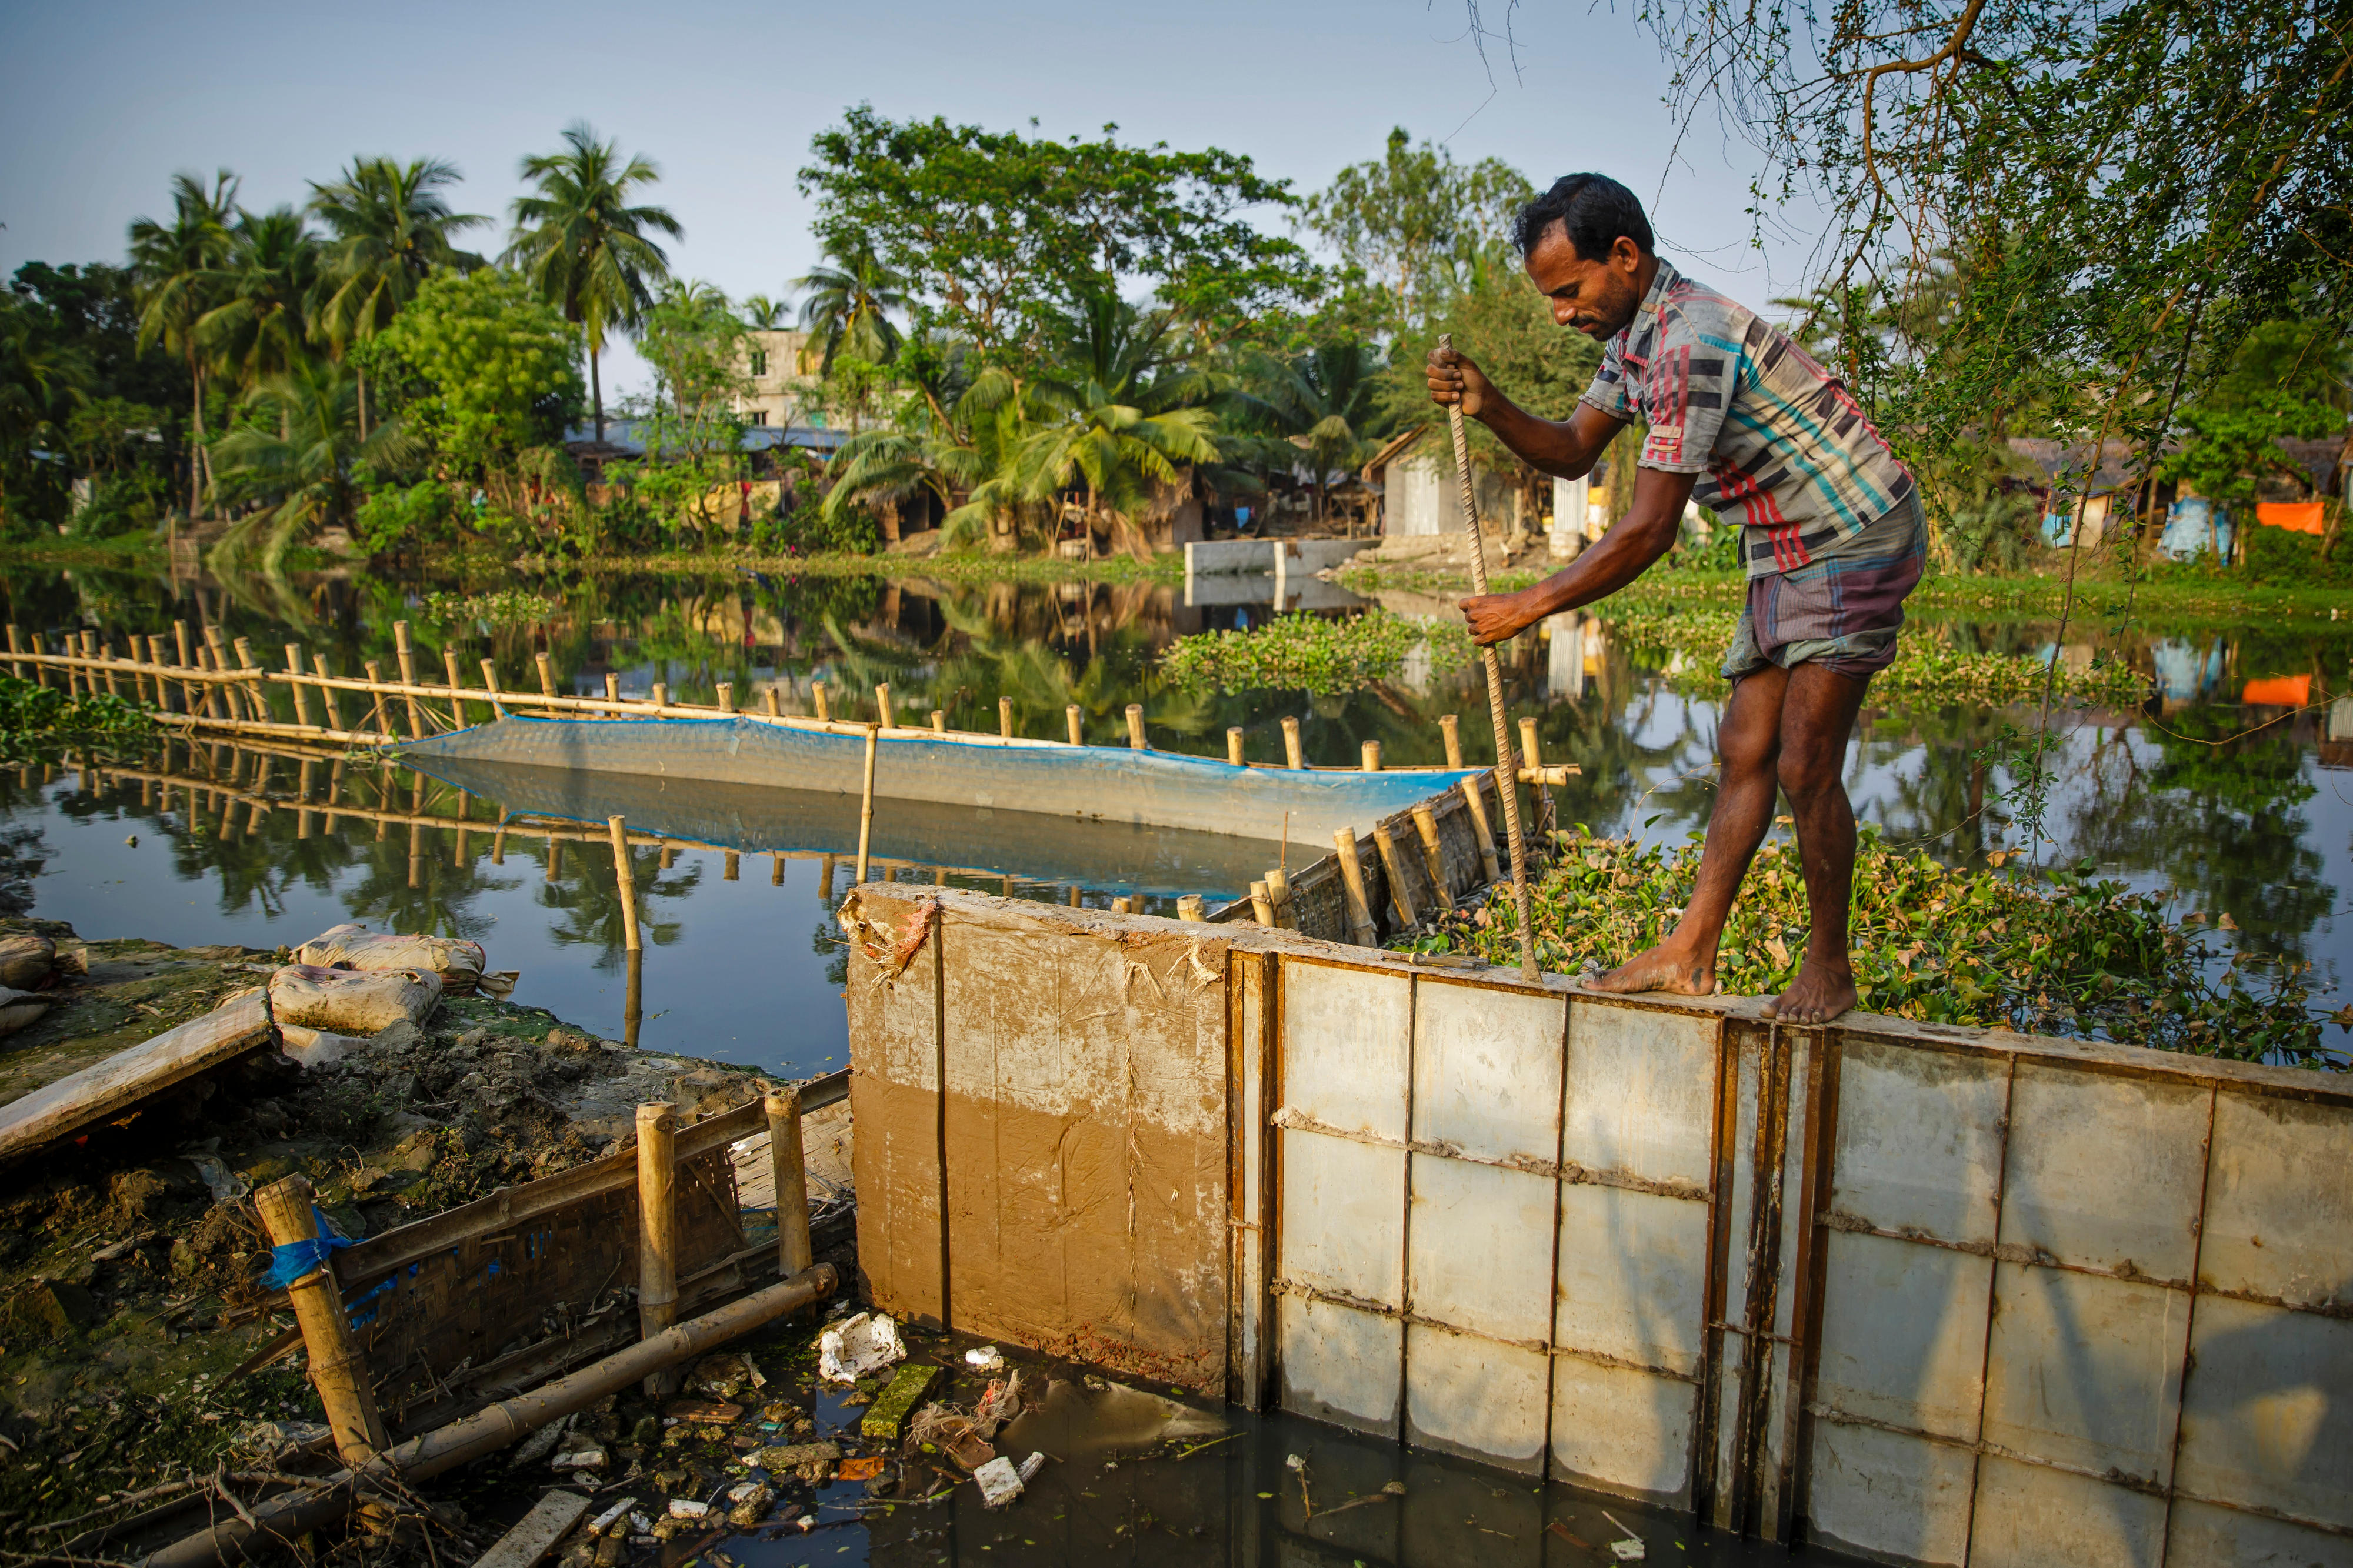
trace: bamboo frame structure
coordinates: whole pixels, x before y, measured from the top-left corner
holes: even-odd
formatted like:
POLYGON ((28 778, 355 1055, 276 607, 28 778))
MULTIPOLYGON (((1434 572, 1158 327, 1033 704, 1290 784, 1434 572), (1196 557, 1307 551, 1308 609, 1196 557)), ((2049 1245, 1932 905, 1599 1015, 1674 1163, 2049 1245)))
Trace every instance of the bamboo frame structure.
MULTIPOLYGON (((641 1338, 650 1340, 670 1328, 676 1321, 678 1293, 676 1274, 678 1224, 676 1195, 676 1110, 670 1103, 656 1101, 638 1105, 636 1114, 638 1171, 639 1257, 638 1307, 641 1338)), ((671 1391, 672 1381, 658 1371, 646 1377, 645 1393, 656 1398, 671 1391)))
MULTIPOLYGON (((347 1466, 360 1467, 388 1447, 388 1437, 334 1278, 322 1263, 286 1288, 309 1354, 309 1375, 322 1400, 340 1455, 347 1466)), ((316 1242, 318 1231, 311 1184, 298 1173, 263 1188, 255 1194, 255 1206, 275 1247, 316 1242)))

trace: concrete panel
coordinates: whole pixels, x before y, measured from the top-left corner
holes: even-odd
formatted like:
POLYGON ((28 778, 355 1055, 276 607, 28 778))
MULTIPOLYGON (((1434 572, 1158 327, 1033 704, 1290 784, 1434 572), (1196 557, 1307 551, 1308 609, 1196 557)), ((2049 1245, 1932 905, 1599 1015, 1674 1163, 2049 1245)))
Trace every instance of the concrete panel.
POLYGON ((1403 1308, 1406 1152, 1296 1130, 1284 1131, 1281 1152, 1280 1278, 1395 1310, 1403 1308))
POLYGON ((2000 1239, 2068 1265, 2187 1284, 2197 1255, 2198 1212, 2205 1178, 2205 1142, 2211 1090, 2200 1085, 2089 1072, 2063 1066, 2022 1063, 2013 1084, 2000 1239))
POLYGON ((1407 1094, 1410 1037, 1411 978, 1287 959, 1282 969, 1282 1106, 1326 1126, 1403 1143, 1408 1132, 1407 1094))
POLYGON ((1692 1508, 1690 1462, 1697 1391, 1694 1385, 1641 1372, 1559 1355, 1554 1356, 1551 1452, 1554 1477, 1605 1491, 1684 1509, 1692 1508))
POLYGON ((1409 1305, 1414 1314, 1499 1340, 1544 1342, 1550 1324, 1551 1234, 1556 1181, 1528 1173, 1418 1154, 1411 1156, 1412 1208, 1409 1225, 1409 1305))
POLYGON ((1615 1360, 1697 1376, 1703 1358, 1709 1209, 1698 1202, 1597 1185, 1567 1184, 1562 1190, 1554 1343, 1615 1360))
POLYGON ((2176 1486, 2194 1495, 2345 1528, 2353 1528, 2353 1321, 2209 1296, 2200 1298, 2191 1333, 2191 1369, 2185 1389, 2176 1486))
POLYGON ((1417 1323, 1405 1329, 1406 1441, 1529 1474, 1542 1470, 1547 1416, 1547 1355, 1544 1352, 1500 1344, 1491 1340, 1417 1323))
POLYGON ((1950 1054, 1847 1034, 1841 1068, 1831 1210, 1880 1230, 1923 1235, 1949 1242, 1987 1246, 1995 1240, 2008 1063, 2002 1059, 1950 1054))
POLYGON ((2223 1090, 2215 1106, 2213 1164, 2208 1194, 2205 1239, 2200 1259, 2200 1279, 2217 1289, 2334 1311, 2353 1311, 2353 1109, 2223 1090))
POLYGON ((1978 1439, 1992 1260, 1974 1255, 1865 1235, 1833 1233, 1827 1237, 1823 1310, 1815 1398, 1838 1412, 1964 1442, 1978 1439))
POLYGON ((2164 1559, 2165 1500, 2088 1477, 1988 1456, 1980 1463, 1969 1563, 1972 1568, 2157 1568, 2164 1559))
POLYGON ((1968 1450, 1870 1427, 1821 1419, 1813 1424, 1809 1489, 1809 1540, 1822 1546, 1894 1563, 1957 1565, 1968 1561, 1974 1458, 1968 1450))
POLYGON ((1278 1303, 1277 1324, 1283 1409, 1343 1426, 1393 1437, 1398 1436, 1403 1360, 1401 1321, 1301 1296, 1284 1295, 1278 1303))
POLYGON ((1674 1014, 1577 999, 1571 1005, 1563 1161, 1585 1169, 1705 1191, 1713 1175, 1715 1056, 1720 1023, 1714 1016, 1674 1014))
POLYGON ((1416 985, 1413 1132, 1416 1142, 1445 1144, 1476 1159, 1551 1164, 1557 1159, 1566 1000, 1422 978, 1416 985))
POLYGON ((2173 1504, 2166 1561, 2173 1564, 2198 1564, 2204 1568, 2353 1568, 2353 1539, 2260 1516, 2179 1499, 2173 1504))
POLYGON ((2077 1468, 2158 1486, 2169 1484, 2189 1310, 2189 1293, 2150 1284, 2003 1262, 1995 1270, 1996 1307, 1988 1362, 1983 1437, 2004 1449, 2077 1468))

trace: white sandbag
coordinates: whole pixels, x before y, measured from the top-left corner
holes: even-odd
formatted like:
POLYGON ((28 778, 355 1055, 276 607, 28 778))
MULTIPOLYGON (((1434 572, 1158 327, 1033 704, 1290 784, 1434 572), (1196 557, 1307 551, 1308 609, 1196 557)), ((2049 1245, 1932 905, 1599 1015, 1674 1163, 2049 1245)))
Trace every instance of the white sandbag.
POLYGON ((37 986, 49 977, 55 960, 56 944, 50 938, 35 933, 16 933, 0 937, 0 986, 25 991, 37 986))
POLYGON ((466 995, 479 989, 502 996, 512 989, 512 976, 486 975, 486 952, 481 944, 468 940, 421 934, 374 934, 359 924, 347 922, 330 929, 294 950, 292 956, 297 963, 364 971, 419 970, 438 974, 448 995, 466 995))
POLYGON ((0 986, 0 1037, 11 1035, 44 1016, 52 1005, 53 997, 0 986))
POLYGON ((370 1042, 364 1039, 282 1021, 278 1025, 281 1052, 305 1068, 321 1068, 342 1061, 356 1050, 364 1048, 370 1042))
POLYGON ((289 964, 275 971, 269 986, 272 1021, 281 1026, 292 1024, 348 1035, 371 1035, 396 1022, 421 1023, 441 998, 442 983, 438 973, 423 970, 358 971, 325 968, 309 964, 289 964))

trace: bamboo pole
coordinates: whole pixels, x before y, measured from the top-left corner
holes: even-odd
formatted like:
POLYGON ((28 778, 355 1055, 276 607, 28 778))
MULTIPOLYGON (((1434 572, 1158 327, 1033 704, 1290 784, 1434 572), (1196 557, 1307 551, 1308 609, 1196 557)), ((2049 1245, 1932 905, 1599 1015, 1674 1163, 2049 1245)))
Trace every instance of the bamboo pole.
MULTIPOLYGON (((163 637, 159 635, 151 635, 147 639, 150 663, 161 669, 166 665, 163 637)), ((159 672, 156 680, 159 710, 168 713, 172 711, 170 698, 170 685, 164 675, 159 672)), ((185 683, 182 682, 182 702, 184 710, 188 707, 185 683)))
POLYGON ((1292 895, 1285 868, 1280 867, 1268 870, 1265 879, 1273 917, 1272 923, 1281 929, 1296 929, 1296 921, 1292 912, 1292 895))
POLYGON ((625 953, 627 967, 625 984, 624 1022, 624 1042, 632 1051, 638 1047, 643 1016, 642 998, 643 954, 640 950, 625 953))
POLYGON ((864 755, 859 841, 856 871, 853 886, 863 885, 868 874, 872 818, 875 773, 879 739, 879 727, 869 725, 867 733, 864 755))
POLYGON ((830 718, 826 683, 822 680, 813 680, 811 685, 812 700, 815 715, 820 721, 830 722, 830 718))
POLYGON ((1255 919, 1260 925, 1272 929, 1276 924, 1271 893, 1266 881, 1260 880, 1250 883, 1249 893, 1255 919))
POLYGON ((1353 941, 1358 945, 1377 946, 1377 931, 1371 912, 1356 840, 1352 828, 1343 827, 1335 831, 1333 838, 1345 886, 1346 915, 1353 941))
MULTIPOLYGON (((1516 765, 1513 758, 1505 716, 1503 679, 1498 656, 1492 645, 1482 648, 1482 660, 1496 749, 1495 777, 1509 841, 1514 901, 1517 919, 1523 977, 1532 982, 1538 977, 1526 873, 1526 858, 1516 795, 1516 765)), ((1448 405, 1449 427, 1462 512, 1469 533, 1474 595, 1484 597, 1489 592, 1483 538, 1481 533, 1461 406, 1459 401, 1448 405)), ((1451 334, 1440 334, 1440 349, 1451 354, 1451 334)))
POLYGON ((1082 709, 1079 704, 1066 704, 1066 722, 1069 743, 1073 746, 1084 745, 1082 709))
POLYGON ((547 848, 544 879, 551 884, 558 881, 561 872, 561 855, 563 837, 550 831, 546 836, 547 848))
POLYGON ((740 853, 731 847, 723 852, 723 881, 733 882, 740 880, 740 853))
POLYGON ((543 696, 552 698, 556 695, 555 679, 551 656, 547 652, 542 651, 534 654, 534 662, 543 696))
POLYGON ((875 697, 880 725, 884 728, 895 728, 891 685, 885 682, 876 685, 875 697))
MULTIPOLYGON (((287 1288, 308 1357, 310 1379, 320 1395, 340 1456, 347 1466, 363 1465, 389 1446, 386 1432, 332 1269, 322 1251, 313 1268, 287 1288)), ((318 1228, 311 1184, 301 1176, 292 1174, 255 1193, 255 1206, 274 1247, 316 1246, 318 1228)))
POLYGON ((1228 764, 1238 767, 1247 766, 1244 745, 1246 731, 1242 727, 1228 727, 1227 733, 1228 764))
POLYGON ((1384 869, 1393 908, 1398 918, 1400 931, 1409 931, 1419 924, 1419 914, 1405 880, 1403 860, 1395 843, 1393 835, 1387 823, 1376 824, 1374 830, 1376 844, 1384 869))
POLYGON ((314 653, 311 657, 312 672, 316 679, 316 688, 322 700, 325 717, 331 729, 341 730, 344 728, 336 689, 327 683, 333 673, 325 655, 314 653))
POLYGON ((768 685, 763 691, 765 715, 772 719, 782 718, 782 713, 779 692, 774 685, 768 685))
MULTIPOLYGON (((444 667, 447 684, 454 691, 463 689, 460 661, 455 648, 444 647, 444 667)), ((453 696, 450 700, 452 715, 458 728, 462 730, 470 725, 464 699, 453 696)))
POLYGON ((423 880, 424 846, 425 828, 421 824, 412 823, 410 829, 407 886, 413 889, 421 888, 423 880))
POLYGON ((785 875, 786 860, 785 853, 781 851, 772 852, 772 867, 771 886, 781 887, 785 884, 785 875))
POLYGON ((1129 747, 1133 750, 1141 751, 1148 749, 1145 740, 1144 710, 1141 704, 1132 704, 1125 707, 1125 718, 1129 747))
MULTIPOLYGON (((642 1340, 650 1340, 672 1327, 677 1314, 676 1259, 677 1230, 675 1135, 677 1124, 675 1108, 667 1102, 640 1103, 636 1111, 638 1164, 639 1253, 638 1309, 642 1340)), ((672 1391, 676 1379, 659 1371, 645 1378, 644 1393, 658 1398, 672 1391)))
POLYGON ((650 694, 652 705, 658 711, 669 706, 669 689, 667 683, 658 681, 651 684, 650 694))
POLYGON ((382 689, 380 663, 367 660, 364 665, 369 688, 374 691, 374 700, 368 721, 368 728, 378 735, 388 735, 390 731, 385 710, 384 693, 382 689))
MULTIPOLYGON (((16 623, 7 624, 5 630, 7 644, 10 653, 16 655, 21 653, 23 646, 21 629, 16 623)), ((21 660, 12 658, 10 668, 13 676, 19 680, 25 679, 25 666, 21 660)))
POLYGON ((811 1267, 813 1256, 799 1090, 790 1088, 765 1095, 763 1105, 771 1137, 771 1164, 776 1218, 779 1273, 787 1279, 811 1267))
MULTIPOLYGON (((414 651, 409 623, 403 619, 395 623, 396 653, 403 687, 417 686, 414 651)), ((425 733, 415 695, 406 695, 405 699, 406 711, 411 740, 421 740, 425 733)))
POLYGON ((944 722, 945 714, 944 710, 935 709, 929 711, 929 720, 930 727, 934 733, 945 734, 946 727, 944 722))
MULTIPOLYGON (((87 631, 82 635, 85 657, 98 658, 106 654, 100 642, 100 634, 94 631, 87 631)), ((121 698, 117 671, 110 665, 105 671, 107 695, 121 698)), ((248 657, 245 661, 249 667, 251 662, 248 657)))
POLYGON ((184 619, 175 619, 174 624, 174 635, 179 665, 184 668, 193 667, 195 661, 192 655, 187 622, 184 619))
POLYGON ((721 682, 716 685, 716 707, 723 715, 734 712, 733 687, 732 682, 721 682))
POLYGON ((1486 813, 1482 791, 1477 779, 1463 779, 1458 786, 1466 803, 1474 830, 1474 837, 1481 858, 1483 881, 1491 885, 1501 880, 1501 869, 1493 833, 1486 813))
POLYGON ((1462 753, 1458 716, 1451 713, 1440 716, 1440 721, 1447 768, 1459 769, 1463 766, 1462 753))
MULTIPOLYGON (((619 899, 622 906, 626 950, 632 952, 641 951, 641 945, 633 869, 629 857, 625 816, 610 816, 608 822, 619 899)), ((551 838, 551 877, 553 873, 553 842, 551 838)))
POLYGON ((1013 705, 1009 697, 1000 697, 998 706, 1001 738, 1012 738, 1014 734, 1014 721, 1013 705))
POLYGON ((1370 740, 1361 743, 1361 771, 1367 773, 1377 773, 1382 771, 1382 746, 1378 740, 1370 740))
POLYGON ((1285 716, 1281 721, 1287 767, 1293 770, 1304 768, 1303 754, 1299 720, 1294 716, 1285 716))
POLYGON ((1416 805, 1411 813, 1421 846, 1425 866, 1441 909, 1450 912, 1455 909, 1455 904, 1444 868, 1442 847, 1434 813, 1428 805, 1416 805))
POLYGON ((1200 922, 1205 920, 1203 898, 1198 894, 1185 894, 1179 896, 1176 902, 1177 919, 1182 921, 1200 922))
POLYGON ((284 650, 289 672, 295 678, 290 686, 297 723, 309 728, 311 722, 307 695, 301 681, 304 660, 300 644, 289 642, 284 650))

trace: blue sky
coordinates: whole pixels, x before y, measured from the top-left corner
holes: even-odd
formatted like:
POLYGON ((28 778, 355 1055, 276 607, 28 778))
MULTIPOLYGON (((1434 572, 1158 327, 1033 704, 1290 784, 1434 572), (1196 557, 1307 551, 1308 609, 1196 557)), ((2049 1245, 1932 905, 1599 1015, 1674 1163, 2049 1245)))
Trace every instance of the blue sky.
MULTIPOLYGON (((861 100, 891 117, 929 116, 1067 135, 1116 121, 1125 140, 1229 148, 1310 191, 1347 163, 1377 155, 1391 125, 1448 142, 1459 157, 1502 156, 1539 182, 1581 167, 1616 174, 1651 203, 1662 250, 1731 293, 1757 304, 1795 286, 1804 243, 1750 247, 1746 149, 1703 134, 1667 169, 1666 63, 1623 12, 1544 4, 1512 13, 1519 70, 1491 39, 1493 84, 1469 40, 1460 0, 1281 0, 1151 7, 1039 3, 834 5, 418 3, 396 8, 272 4, 60 5, 0 0, 0 275, 28 260, 120 259, 129 220, 163 212, 172 172, 237 170, 248 206, 298 201, 357 153, 446 156, 465 173, 459 206, 502 219, 472 234, 474 248, 497 249, 522 154, 552 147, 562 126, 581 118, 659 163, 664 178, 654 193, 686 226, 673 264, 734 294, 782 294, 813 259, 808 207, 793 182, 812 135, 861 100)), ((633 384, 641 374, 624 352, 607 382, 633 384)))

